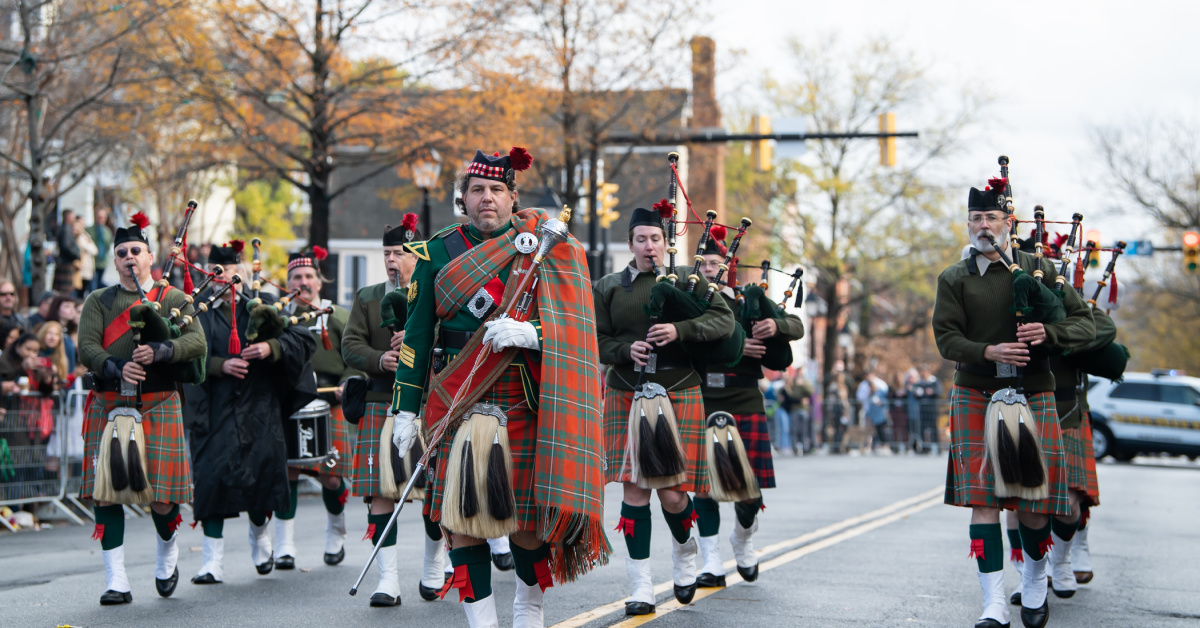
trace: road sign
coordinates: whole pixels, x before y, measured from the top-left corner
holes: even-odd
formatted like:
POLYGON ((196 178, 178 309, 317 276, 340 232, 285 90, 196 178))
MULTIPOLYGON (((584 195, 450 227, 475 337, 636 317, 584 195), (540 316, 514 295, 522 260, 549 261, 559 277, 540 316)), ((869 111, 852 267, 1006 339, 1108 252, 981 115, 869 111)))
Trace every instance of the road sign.
POLYGON ((1154 254, 1155 250, 1152 241, 1144 240, 1142 241, 1133 241, 1129 243, 1124 253, 1128 255, 1145 256, 1150 256, 1154 254))

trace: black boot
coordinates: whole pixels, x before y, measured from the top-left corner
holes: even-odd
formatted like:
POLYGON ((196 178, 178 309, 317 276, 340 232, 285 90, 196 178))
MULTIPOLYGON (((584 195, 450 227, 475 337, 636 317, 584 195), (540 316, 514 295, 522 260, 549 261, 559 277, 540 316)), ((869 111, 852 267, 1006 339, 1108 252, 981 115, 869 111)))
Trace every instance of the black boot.
POLYGON ((169 578, 164 580, 156 578, 155 581, 156 590, 161 597, 166 598, 170 597, 175 590, 178 582, 179 576, 178 568, 176 567, 173 573, 169 578))
POLYGON ((1021 617, 1023 625, 1027 628, 1042 628, 1047 624, 1049 612, 1048 609, 1048 599, 1042 606, 1036 609, 1027 608, 1022 605, 1021 612, 1021 617))
POLYGON ((726 578, 724 575, 718 576, 708 573, 701 573, 697 578, 696 583, 699 588, 721 588, 726 587, 726 578))
POLYGON ((345 557, 344 547, 335 554, 325 553, 324 556, 324 560, 325 564, 332 566, 336 565, 343 561, 345 557))
POLYGON ((653 614, 657 611, 655 605, 643 602, 625 602, 625 615, 636 616, 653 614))
POLYGON ((370 599, 370 607, 392 607, 401 605, 401 600, 399 596, 393 597, 385 593, 377 592, 372 595, 370 599))
POLYGON ((102 606, 126 604, 131 603, 133 598, 131 592, 119 592, 112 590, 106 590, 100 599, 100 603, 102 606))

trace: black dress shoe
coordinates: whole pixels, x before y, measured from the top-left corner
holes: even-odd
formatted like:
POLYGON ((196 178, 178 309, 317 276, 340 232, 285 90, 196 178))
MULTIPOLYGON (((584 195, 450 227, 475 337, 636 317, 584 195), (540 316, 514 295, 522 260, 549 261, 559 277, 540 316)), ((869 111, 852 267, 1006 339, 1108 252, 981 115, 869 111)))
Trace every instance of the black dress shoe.
POLYGON ((491 555, 492 561, 496 569, 503 572, 513 570, 515 566, 513 555, 510 551, 509 553, 491 555))
POLYGON ((112 590, 106 590, 100 599, 100 603, 102 606, 126 604, 131 603, 133 598, 131 592, 119 592, 112 590))
POLYGON ((336 565, 343 561, 345 557, 344 547, 335 554, 325 553, 324 556, 324 560, 325 564, 332 566, 336 565))
POLYGON ((439 588, 431 588, 419 583, 419 593, 421 598, 426 601, 433 601, 438 600, 441 589, 439 588))
POLYGON ((674 594, 677 601, 681 604, 689 604, 694 598, 697 587, 697 583, 693 583, 692 585, 686 586, 674 585, 674 594))
POLYGON ((740 575, 745 582, 755 582, 759 574, 759 566, 757 563, 751 568, 744 568, 739 565, 737 568, 740 575))
POLYGON ((1055 596, 1062 599, 1071 598, 1077 592, 1073 590, 1068 590, 1060 591, 1056 589, 1052 586, 1048 584, 1048 588, 1053 592, 1055 596))
POLYGON ((699 588, 722 588, 726 586, 726 578, 724 575, 718 576, 708 573, 701 573, 697 578, 696 583, 699 588))
POLYGON ((222 581, 217 580, 213 574, 209 573, 194 576, 191 580, 193 584, 201 585, 218 584, 222 581))
POLYGON ((1021 605, 1022 595, 1021 591, 1017 590, 1010 597, 1010 604, 1015 605, 1021 605))
POLYGON ((656 612, 655 605, 643 602, 625 602, 625 614, 631 616, 636 616, 653 614, 656 612))
POLYGON ((369 605, 372 607, 393 607, 401 604, 401 600, 399 596, 393 597, 385 593, 377 592, 371 596, 369 605))
POLYGON ((155 579, 156 590, 161 597, 166 598, 170 597, 175 590, 179 577, 178 568, 176 567, 172 575, 167 579, 155 579))
POLYGON ((1076 578, 1078 584, 1088 584, 1093 578, 1095 574, 1091 571, 1075 571, 1074 574, 1076 578))
POLYGON ((1005 623, 1001 624, 998 620, 991 618, 985 618, 979 620, 974 624, 975 628, 1009 628, 1011 624, 1005 623))
POLYGON ((274 565, 276 569, 283 570, 293 570, 295 567, 295 560, 293 556, 284 555, 274 560, 274 565))
POLYGON ((255 567, 259 575, 266 575, 270 573, 273 569, 275 565, 275 562, 273 558, 269 558, 267 561, 260 565, 256 565, 255 567))
POLYGON ((1049 612, 1048 607, 1048 600, 1042 606, 1036 609, 1027 608, 1022 605, 1021 612, 1021 617, 1023 625, 1027 628, 1042 628, 1047 624, 1049 612))

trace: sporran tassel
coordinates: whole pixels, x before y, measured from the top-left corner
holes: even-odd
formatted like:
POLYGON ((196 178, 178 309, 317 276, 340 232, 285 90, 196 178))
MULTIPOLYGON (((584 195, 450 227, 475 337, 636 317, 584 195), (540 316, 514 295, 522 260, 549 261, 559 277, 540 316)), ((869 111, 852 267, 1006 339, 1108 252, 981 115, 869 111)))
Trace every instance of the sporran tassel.
POLYGON ((390 449, 391 450, 390 463, 395 484, 401 484, 406 482, 408 477, 406 473, 404 461, 401 458, 398 447, 393 443, 390 449))
POLYGON ((1019 436, 1020 484, 1025 487, 1034 488, 1041 486, 1045 480, 1045 473, 1036 439, 1025 422, 1021 421, 1018 426, 1019 436))
POLYGON ((490 449, 487 474, 487 492, 488 508, 492 517, 498 520, 503 521, 513 517, 515 508, 515 500, 511 484, 511 480, 504 450, 497 435, 490 449))
POLYGON ((479 512, 479 507, 474 470, 474 455, 471 441, 467 440, 464 447, 460 472, 462 486, 461 490, 460 511, 464 518, 470 518, 476 516, 479 512))
POLYGON ((135 436, 135 431, 131 429, 129 442, 127 448, 127 453, 129 460, 129 485, 132 491, 136 493, 144 491, 147 487, 147 477, 141 461, 141 456, 135 436))
POLYGON ((654 433, 654 448, 657 454, 662 457, 663 466, 666 471, 665 475, 674 475, 684 472, 684 467, 682 453, 666 417, 660 412, 657 418, 654 433))
POLYGON ((109 457, 110 469, 110 473, 112 488, 117 492, 122 491, 129 487, 129 479, 128 472, 123 457, 118 434, 118 430, 114 428, 113 433, 113 437, 110 441, 110 453, 109 457))
POLYGON ((738 480, 733 469, 733 463, 730 458, 730 455, 726 447, 718 441, 713 444, 713 451, 715 462, 714 466, 717 472, 717 479, 725 491, 735 491, 741 489, 737 484, 738 480))
POLYGON ((1005 424, 1004 416, 1000 416, 997 426, 998 436, 999 472, 1004 482, 1009 483, 1020 483, 1022 480, 1021 467, 1018 462, 1018 448, 1005 424))
POLYGON ((668 475, 661 459, 653 453, 654 433, 647 416, 643 413, 639 420, 638 433, 638 447, 637 458, 640 465, 640 474, 644 477, 659 477, 668 475))
POLYGON ((727 438, 726 449, 734 482, 729 485, 733 490, 738 491, 745 489, 746 485, 746 476, 731 433, 727 433, 727 438))

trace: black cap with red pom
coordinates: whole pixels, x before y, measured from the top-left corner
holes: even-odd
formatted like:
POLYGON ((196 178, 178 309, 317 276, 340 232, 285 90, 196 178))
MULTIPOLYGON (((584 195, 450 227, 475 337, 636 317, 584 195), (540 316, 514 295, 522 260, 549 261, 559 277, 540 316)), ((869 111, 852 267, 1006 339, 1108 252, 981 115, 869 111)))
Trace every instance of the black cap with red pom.
POLYGON ((466 176, 500 181, 510 185, 515 182, 515 172, 527 170, 535 160, 523 147, 513 147, 507 155, 502 156, 497 152, 490 156, 478 149, 466 172, 466 176))
POLYGON ((242 260, 242 253, 245 245, 242 240, 232 240, 221 246, 211 246, 208 258, 208 264, 213 265, 221 265, 225 266, 239 264, 242 260))
POLYGON ((418 216, 414 213, 406 213, 403 218, 400 226, 396 227, 389 225, 385 225, 385 231, 383 237, 383 247, 396 246, 400 246, 415 241, 419 241, 422 239, 421 234, 417 227, 418 221, 418 216))
POLYGON ((117 228, 114 235, 113 247, 128 242, 135 241, 144 243, 148 245, 150 234, 148 228, 150 224, 149 218, 143 212, 139 212, 130 217, 131 226, 127 228, 117 228))

